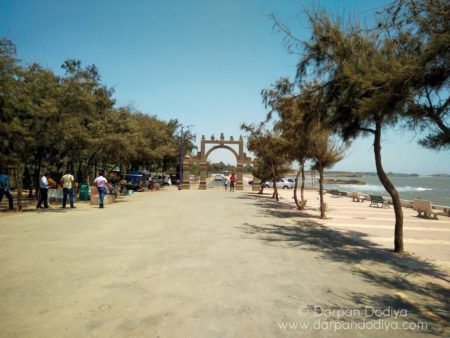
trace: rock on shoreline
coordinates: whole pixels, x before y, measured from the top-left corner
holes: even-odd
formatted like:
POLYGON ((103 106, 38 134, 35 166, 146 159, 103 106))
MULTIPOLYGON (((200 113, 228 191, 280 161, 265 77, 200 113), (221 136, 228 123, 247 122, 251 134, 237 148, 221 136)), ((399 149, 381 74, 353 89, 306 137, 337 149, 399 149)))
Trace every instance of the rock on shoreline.
POLYGON ((324 184, 340 184, 338 185, 344 184, 361 185, 365 185, 366 183, 362 181, 356 180, 342 180, 336 179, 338 180, 332 179, 324 179, 324 184))

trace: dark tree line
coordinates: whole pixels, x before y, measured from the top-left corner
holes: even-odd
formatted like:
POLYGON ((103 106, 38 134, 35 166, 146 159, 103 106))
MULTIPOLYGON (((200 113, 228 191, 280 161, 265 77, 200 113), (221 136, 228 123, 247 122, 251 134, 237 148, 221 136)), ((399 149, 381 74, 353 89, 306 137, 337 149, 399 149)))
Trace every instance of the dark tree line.
MULTIPOLYGON (((154 171, 176 170, 179 160, 180 136, 177 131, 180 125, 177 120, 163 121, 154 116, 148 115, 129 107, 116 107, 112 89, 103 84, 97 68, 93 65, 83 67, 79 60, 66 60, 62 66, 65 75, 60 76, 38 64, 24 65, 18 61, 14 43, 6 39, 1 39, 0 47, 0 168, 15 168, 17 172, 17 184, 21 185, 23 176, 35 186, 39 176, 43 171, 60 172, 64 169, 70 170, 79 182, 92 180, 97 170, 118 167, 124 172, 133 169, 146 169, 154 171)), ((194 136, 188 132, 183 137, 185 153, 193 149, 194 136)))

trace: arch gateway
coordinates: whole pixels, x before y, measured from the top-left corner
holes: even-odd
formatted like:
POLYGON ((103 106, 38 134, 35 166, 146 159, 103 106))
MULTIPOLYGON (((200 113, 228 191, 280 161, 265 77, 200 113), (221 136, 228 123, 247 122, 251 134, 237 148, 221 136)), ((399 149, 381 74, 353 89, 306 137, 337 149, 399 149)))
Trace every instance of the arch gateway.
POLYGON ((206 190, 206 183, 207 161, 208 156, 214 151, 218 149, 226 149, 232 152, 236 158, 237 163, 236 170, 237 181, 236 184, 236 190, 243 190, 243 169, 245 164, 252 164, 252 159, 245 154, 242 135, 236 142, 231 135, 230 140, 225 140, 223 132, 221 134, 220 139, 216 140, 213 134, 209 140, 206 140, 204 135, 202 136, 201 143, 200 152, 197 152, 197 155, 191 158, 189 155, 184 156, 183 163, 183 172, 182 189, 190 189, 190 168, 193 163, 198 163, 200 170, 200 179, 199 190, 206 190), (206 145, 211 143, 213 147, 206 151, 206 145), (229 145, 238 145, 239 149, 237 151, 229 145))

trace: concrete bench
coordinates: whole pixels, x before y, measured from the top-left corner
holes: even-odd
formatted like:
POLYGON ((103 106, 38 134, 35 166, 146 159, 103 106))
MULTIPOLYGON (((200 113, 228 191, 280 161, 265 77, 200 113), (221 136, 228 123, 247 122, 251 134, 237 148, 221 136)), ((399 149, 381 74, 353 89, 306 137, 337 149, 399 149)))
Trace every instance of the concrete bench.
POLYGON ((379 207, 379 204, 381 204, 381 207, 389 207, 389 202, 386 200, 381 196, 374 195, 370 195, 370 200, 371 202, 370 206, 374 206, 379 207))
POLYGON ((63 190, 61 189, 49 189, 48 192, 48 201, 52 203, 62 203, 63 199, 63 190))
POLYGON ((434 219, 438 219, 437 215, 441 215, 443 213, 432 210, 432 206, 431 201, 425 200, 414 200, 413 203, 413 207, 418 213, 418 217, 422 216, 422 212, 425 218, 431 218, 432 214, 434 219))
POLYGON ((353 191, 348 194, 348 196, 352 198, 353 202, 364 202, 365 198, 364 196, 358 194, 360 193, 353 191))

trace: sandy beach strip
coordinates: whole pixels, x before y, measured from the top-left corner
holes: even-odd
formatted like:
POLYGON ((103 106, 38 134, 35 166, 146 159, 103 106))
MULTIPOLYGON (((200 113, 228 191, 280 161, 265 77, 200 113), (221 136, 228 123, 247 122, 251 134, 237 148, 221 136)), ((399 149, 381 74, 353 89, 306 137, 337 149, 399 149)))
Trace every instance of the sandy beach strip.
MULTIPOLYGON (((293 190, 279 189, 279 193, 281 198, 279 203, 285 204, 287 210, 291 212, 290 222, 294 225, 305 216, 320 224, 347 234, 354 234, 375 243, 382 248, 393 249, 394 245, 394 233, 395 217, 393 208, 384 208, 370 207, 370 201, 354 202, 348 197, 333 198, 329 193, 324 195, 327 206, 327 219, 319 220, 319 192, 312 190, 305 190, 304 194, 307 201, 306 209, 301 212, 296 210, 293 194, 293 190)), ((439 216, 439 220, 419 218, 415 210, 403 207, 404 223, 404 246, 407 253, 437 265, 441 269, 450 277, 450 218, 445 216, 439 216)), ((272 195, 273 189, 264 189, 264 194, 268 199, 272 195)), ((300 190, 297 196, 300 200, 300 190)))

